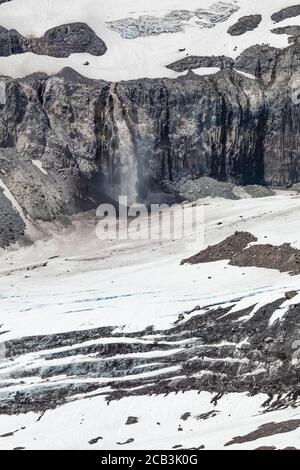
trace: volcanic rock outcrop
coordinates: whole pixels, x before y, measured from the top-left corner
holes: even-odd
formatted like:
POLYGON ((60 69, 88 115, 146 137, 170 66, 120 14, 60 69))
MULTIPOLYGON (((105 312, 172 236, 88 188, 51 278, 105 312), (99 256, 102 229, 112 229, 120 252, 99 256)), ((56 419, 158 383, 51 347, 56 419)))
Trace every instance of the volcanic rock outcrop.
POLYGON ((53 408, 93 391, 105 395, 108 401, 129 396, 176 393, 192 390, 204 390, 214 392, 220 397, 227 392, 267 393, 269 397, 264 404, 265 410, 294 406, 299 398, 299 330, 300 326, 299 305, 292 305, 285 310, 286 297, 282 297, 257 309, 255 305, 242 310, 233 307, 195 308, 193 312, 187 312, 167 331, 150 328, 134 333, 115 333, 115 327, 110 327, 15 339, 1 344, 6 359, 0 373, 7 380, 0 387, 0 412, 8 414, 43 411, 53 408), (56 377, 65 377, 79 380, 52 380, 56 377), (154 334, 157 339, 151 343, 145 340, 154 334), (16 383, 27 384, 17 391, 16 383), (279 313, 281 318, 272 321, 279 313), (147 353, 151 351, 151 356, 143 357, 147 353), (14 367, 10 370, 11 362, 12 358, 14 367), (169 354, 161 354, 162 350, 169 354))
POLYGON ((49 30, 40 38, 27 38, 23 36, 16 30, 10 30, 0 27, 0 56, 7 56, 29 52, 41 55, 45 55, 62 58, 67 57, 74 53, 88 53, 97 56, 103 55, 106 51, 106 45, 95 33, 89 26, 84 23, 72 23, 55 27, 49 30))
POLYGON ((112 199, 122 192, 130 198, 147 199, 147 192, 152 185, 175 181, 183 176, 194 178, 205 176, 242 185, 256 184, 280 186, 289 186, 299 181, 300 110, 297 97, 297 85, 300 75, 300 45, 296 42, 285 49, 280 50, 267 46, 253 46, 242 53, 236 60, 233 68, 225 68, 214 75, 200 76, 191 71, 176 79, 141 79, 113 84, 100 80, 89 80, 68 68, 54 76, 36 74, 20 80, 0 77, 0 165, 3 180, 25 212, 34 219, 50 220, 62 214, 69 214, 98 204, 110 191, 112 199), (32 160, 39 160, 44 172, 32 164, 32 160), (130 181, 131 188, 123 182, 130 181))
POLYGON ((295 17, 300 15, 300 5, 295 5, 293 6, 287 7, 275 13, 271 16, 271 19, 276 23, 280 22, 286 19, 295 17))
POLYGON ((222 260, 230 260, 229 264, 234 266, 245 267, 253 266, 261 268, 275 269, 281 272, 286 272, 292 275, 300 275, 300 251, 289 244, 285 243, 279 246, 274 246, 270 244, 256 244, 248 246, 250 243, 257 242, 257 238, 247 232, 237 232, 215 246, 211 246, 188 259, 183 260, 181 264, 195 264, 219 261, 222 260))
POLYGON ((15 30, 8 30, 0 26, 0 56, 5 56, 3 57, 9 56, 15 54, 20 54, 28 51, 28 44, 25 38, 15 30))
POLYGON ((232 36, 239 36, 244 34, 249 31, 252 31, 258 27, 262 20, 262 16, 260 15, 251 15, 249 16, 241 17, 237 22, 228 29, 228 33, 232 36))
POLYGON ((5 195, 2 188, 0 186, 0 244, 0 248, 3 248, 9 245, 14 243, 18 240, 23 238, 25 234, 25 224, 19 213, 15 210, 11 202, 5 195))
POLYGON ((196 69, 202 67, 216 67, 221 69, 228 68, 233 68, 234 60, 228 57, 222 56, 189 56, 185 58, 177 61, 167 66, 168 68, 177 72, 183 72, 183 71, 196 69))
POLYGON ((67 57, 73 53, 88 53, 92 55, 99 56, 103 55, 106 51, 106 45, 95 33, 89 26, 84 23, 73 23, 55 27, 47 31, 42 38, 36 39, 31 39, 29 50, 37 54, 47 55, 55 57, 67 57))

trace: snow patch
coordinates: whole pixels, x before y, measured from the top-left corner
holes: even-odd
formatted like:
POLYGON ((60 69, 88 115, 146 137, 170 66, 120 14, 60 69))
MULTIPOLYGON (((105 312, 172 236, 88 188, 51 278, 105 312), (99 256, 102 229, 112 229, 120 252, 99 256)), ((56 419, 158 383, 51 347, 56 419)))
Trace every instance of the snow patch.
POLYGON ((5 106, 6 102, 6 83, 4 82, 0 82, 0 105, 5 106))
POLYGON ((27 225, 27 220, 23 211, 23 210, 11 192, 2 180, 0 178, 0 188, 4 189, 3 190, 3 192, 6 197, 11 203, 14 208, 19 214, 20 216, 23 220, 26 225, 27 225))
POLYGON ((38 168, 44 175, 48 175, 48 172, 44 169, 41 161, 39 160, 32 160, 32 164, 38 168))
MULTIPOLYGON (((41 37, 47 30, 59 25, 75 22, 87 23, 107 45, 107 52, 102 57, 95 57, 88 54, 73 54, 68 58, 61 59, 47 56, 39 56, 29 53, 8 57, 0 57, 1 73, 14 78, 22 77, 38 71, 54 75, 64 67, 71 67, 84 76, 112 81, 128 80, 142 78, 175 78, 181 75, 167 69, 167 65, 189 56, 223 56, 235 58, 247 48, 256 44, 268 43, 274 47, 282 48, 288 46, 288 35, 275 35, 270 31, 275 27, 270 16, 282 8, 282 0, 276 0, 265 2, 242 0, 216 3, 212 6, 212 0, 186 0, 183 7, 183 0, 152 0, 150 4, 148 0, 103 0, 99 3, 92 0, 36 0, 16 0, 1 5, 2 15, 0 25, 8 29, 15 29, 25 36, 41 37), (262 14, 263 20, 257 29, 240 37, 232 37, 226 31, 239 17, 253 14, 262 14), (150 30, 151 36, 136 36, 136 28, 130 33, 135 39, 124 39, 119 32, 112 30, 109 24, 118 22, 127 18, 136 23, 141 16, 144 30, 150 30), (178 32, 168 33, 161 26, 162 22, 166 25, 166 18, 168 27, 178 28, 178 32), (154 22, 160 29, 159 34, 155 34, 154 22), (228 16, 232 8, 236 9, 241 8, 228 16), (190 11, 195 13, 191 19, 190 11), (89 66, 84 65, 88 60, 89 66)), ((293 0, 285 0, 285 6, 295 5, 293 0)), ((300 24, 300 17, 293 18, 293 24, 300 24)))
POLYGON ((256 77, 253 75, 249 73, 244 72, 236 69, 234 69, 236 72, 252 80, 256 80, 256 77))
POLYGON ((221 69, 216 67, 199 67, 201 68, 193 69, 193 73, 194 73, 201 76, 208 75, 212 75, 217 73, 220 72, 221 69))

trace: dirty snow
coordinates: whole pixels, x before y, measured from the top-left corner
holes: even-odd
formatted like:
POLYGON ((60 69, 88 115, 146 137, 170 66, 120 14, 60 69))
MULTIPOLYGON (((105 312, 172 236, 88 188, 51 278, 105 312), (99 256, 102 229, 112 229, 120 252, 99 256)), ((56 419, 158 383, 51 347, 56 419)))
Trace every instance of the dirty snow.
MULTIPOLYGON (((73 54, 68 58, 62 59, 28 53, 17 56, 0 58, 1 74, 15 77, 22 77, 34 72, 40 71, 50 74, 56 73, 66 66, 72 67, 84 76, 114 81, 142 78, 147 77, 151 78, 164 77, 174 78, 180 75, 165 66, 189 55, 223 55, 235 58, 245 49, 255 44, 267 43, 280 48, 288 46, 288 36, 271 33, 274 26, 270 16, 281 8, 295 4, 294 0, 275 0, 268 2, 241 0, 228 0, 224 3, 241 8, 224 21, 215 23, 209 28, 197 23, 202 21, 196 16, 181 22, 181 31, 130 39, 126 39, 118 32, 112 30, 108 23, 126 18, 137 18, 141 16, 149 16, 161 19, 172 12, 185 9, 194 12, 199 9, 210 10, 217 1, 209 0, 187 0, 183 3, 179 0, 122 0, 103 0, 95 2, 95 0, 35 0, 14 0, 0 6, 0 26, 17 29, 24 36, 41 36, 50 28, 66 23, 79 21, 87 23, 107 45, 108 49, 104 56, 96 57, 85 54, 73 54), (239 37, 233 37, 227 34, 228 27, 234 23, 241 16, 262 13, 263 19, 258 28, 239 37), (83 65, 88 60, 89 66, 83 65)), ((300 25, 300 16, 292 19, 292 25, 300 25)), ((285 20, 277 26, 284 26, 290 24, 291 20, 285 20)))

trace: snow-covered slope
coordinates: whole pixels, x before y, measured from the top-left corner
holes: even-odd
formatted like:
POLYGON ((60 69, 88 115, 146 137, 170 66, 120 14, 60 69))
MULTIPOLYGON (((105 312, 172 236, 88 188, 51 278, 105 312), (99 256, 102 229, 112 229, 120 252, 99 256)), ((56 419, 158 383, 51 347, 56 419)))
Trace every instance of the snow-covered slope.
MULTIPOLYGON (((251 397, 242 387, 242 377, 260 377, 266 367, 258 358, 247 365, 247 360, 244 356, 253 326, 257 328, 264 315, 271 315, 269 326, 263 332, 264 336, 274 335, 292 307, 299 304, 299 296, 282 301, 288 291, 299 292, 299 276, 291 276, 274 270, 234 267, 223 261, 196 266, 180 266, 180 260, 204 246, 201 231, 196 239, 188 243, 151 241, 103 242, 96 238, 94 221, 79 218, 72 227, 51 239, 19 251, 3 252, 1 264, 1 330, 0 397, 2 409, 8 414, 0 414, 0 448, 123 448, 171 448, 175 446, 215 448, 245 448, 254 449, 265 445, 280 448, 300 446, 299 435, 300 416, 295 383, 295 394, 260 393, 251 397), (213 328, 211 344, 204 345, 200 330, 187 327, 207 312, 213 317, 220 307, 224 332, 227 320, 232 330, 242 324, 242 337, 233 335, 230 343, 218 338, 219 331, 213 328), (228 374, 232 374, 232 385, 238 375, 242 392, 223 393, 222 387, 198 394, 196 381, 217 373, 219 367, 228 374), (164 383, 168 383, 169 392, 164 389, 164 383), (237 312, 243 312, 239 320, 237 312)), ((238 230, 248 230, 258 237, 258 243, 268 242, 277 245, 287 241, 299 248, 299 195, 282 193, 274 197, 239 201, 209 200, 200 203, 198 209, 205 222, 205 245, 216 243, 238 230)), ((294 371, 297 377, 299 357, 295 340, 294 371)), ((299 322, 299 313, 294 313, 294 321, 299 322)), ((281 364, 273 363, 273 373, 281 364)), ((273 339, 266 338, 266 346, 273 339)))
MULTIPOLYGON (((65 23, 86 22, 107 45, 107 53, 101 57, 95 57, 88 54, 74 54, 66 59, 62 59, 28 53, 7 57, 0 57, 0 66, 2 74, 14 77, 21 77, 37 71, 53 74, 66 66, 72 67, 83 75, 92 78, 99 78, 111 81, 126 80, 147 77, 177 77, 178 73, 166 69, 167 65, 188 55, 223 55, 235 58, 245 49, 255 44, 268 43, 275 47, 282 48, 288 46, 288 36, 271 33, 274 26, 271 15, 286 7, 296 4, 293 0, 256 1, 240 0, 228 0, 221 2, 210 0, 134 0, 60 0, 13 0, 0 6, 0 26, 10 29, 15 29, 26 37, 39 37, 51 28, 65 23), (263 19, 256 29, 235 37, 227 34, 228 28, 242 16, 261 14, 263 19), (142 28, 141 37, 136 37, 136 27, 132 26, 134 19, 142 28), (130 24, 132 33, 128 33, 130 24)), ((300 16, 279 22, 276 26, 300 25, 300 16)))
MULTIPOLYGON (((0 90, 0 108, 2 125, 0 194, 35 243, 29 246, 19 245, 0 251, 0 449, 74 448, 119 449, 224 448, 243 449, 300 447, 299 430, 300 299, 299 276, 275 269, 234 266, 225 260, 192 265, 180 263, 209 245, 218 244, 236 231, 252 233, 258 246, 269 244, 279 252, 294 248, 289 264, 298 262, 300 206, 299 193, 286 191, 267 198, 238 200, 208 199, 197 201, 198 224, 196 237, 189 240, 99 240, 96 235, 97 221, 94 212, 69 216, 85 208, 86 198, 95 205, 105 189, 96 187, 101 170, 116 193, 118 188, 112 175, 123 170, 123 179, 136 194, 138 175, 137 156, 143 155, 158 170, 165 166, 166 148, 172 148, 172 156, 167 155, 171 183, 187 169, 196 186, 204 175, 257 183, 292 184, 298 180, 297 156, 299 111, 284 86, 298 77, 297 44, 283 53, 276 71, 276 51, 266 48, 261 74, 256 74, 256 49, 243 57, 240 75, 226 68, 216 77, 200 78, 192 74, 176 80, 109 83, 86 80, 66 68, 60 76, 11 80, 2 76, 0 90), (225 174, 225 167, 238 172, 225 174), (57 216, 70 223, 64 225, 57 216)), ((0 4, 1 39, 12 36, 10 55, 0 57, 1 74, 15 78, 41 71, 51 75, 68 66, 86 77, 114 81, 142 78, 177 77, 187 73, 166 67, 195 55, 209 65, 193 69, 196 75, 216 74, 223 61, 233 67, 233 61, 243 50, 258 43, 284 49, 289 43, 289 35, 271 32, 274 27, 300 26, 300 15, 274 23, 271 15, 296 3, 292 0, 253 1, 245 0, 11 0, 0 4), (100 55, 78 53, 62 58, 25 52, 52 27, 85 22, 105 45, 100 55), (254 29, 235 36, 227 32, 242 17, 253 15, 245 27, 254 29), (21 40, 27 48, 15 50, 15 42, 21 40)), ((168 183, 163 170, 154 181, 168 183)), ((236 186, 230 194, 250 195, 236 186)), ((184 204, 186 212, 192 214, 192 204, 184 204)), ((157 233, 157 219, 151 219, 157 233)))

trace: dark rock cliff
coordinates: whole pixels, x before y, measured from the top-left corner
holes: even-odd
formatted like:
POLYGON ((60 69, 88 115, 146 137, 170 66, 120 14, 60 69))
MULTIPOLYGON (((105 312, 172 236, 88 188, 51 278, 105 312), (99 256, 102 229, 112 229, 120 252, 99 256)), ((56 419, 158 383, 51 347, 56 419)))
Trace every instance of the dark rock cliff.
POLYGON ((167 66, 168 68, 177 72, 182 72, 188 70, 196 69, 200 67, 215 67, 223 69, 226 68, 233 68, 234 64, 234 60, 228 57, 222 56, 189 56, 185 58, 177 61, 167 66))
POLYGON ((107 49, 105 44, 95 33, 89 26, 84 23, 71 23, 55 27, 49 30, 41 38, 27 38, 23 36, 16 30, 8 30, 0 26, 0 56, 6 57, 11 55, 20 54, 27 52, 31 52, 40 55, 45 55, 62 58, 68 57, 74 53, 88 53, 95 56, 99 56, 104 55, 107 49))
POLYGON ((277 23, 286 19, 295 17, 299 15, 300 13, 300 5, 293 5, 295 6, 291 6, 284 8, 278 12, 274 13, 271 17, 272 20, 276 23, 277 23))
POLYGON ((97 56, 103 55, 106 51, 106 45, 95 33, 89 26, 84 23, 72 23, 55 27, 47 31, 42 38, 34 39, 31 40, 29 50, 37 54, 47 55, 57 57, 67 57, 73 53, 88 53, 97 56))
POLYGON ((116 333, 116 327, 105 327, 71 332, 19 338, 3 343, 6 358, 23 365, 10 370, 4 364, 0 372, 7 382, 0 386, 0 412, 4 414, 24 413, 32 411, 41 412, 80 398, 84 394, 97 391, 98 395, 105 395, 108 402, 130 396, 177 393, 192 390, 206 390, 217 394, 216 399, 229 392, 247 392, 253 395, 264 393, 269 395, 263 406, 265 412, 296 405, 300 393, 299 386, 299 305, 291 305, 280 321, 271 321, 273 316, 294 293, 287 293, 286 297, 280 298, 259 308, 253 305, 245 309, 217 306, 201 311, 199 306, 192 311, 181 314, 176 322, 167 330, 157 330, 152 327, 132 333, 116 333), (54 378, 63 376, 81 380, 59 382, 54 378), (19 382, 27 385, 7 391, 10 385, 19 382), (151 334, 159 337, 152 343, 143 342, 151 334), (100 339, 115 339, 109 342, 99 342, 100 339), (147 351, 152 353, 150 357, 142 357, 147 351), (50 362, 59 358, 61 362, 50 362), (106 384, 109 377, 109 390, 106 384), (162 355, 163 350, 169 354, 162 355), (77 354, 78 360, 73 360, 77 354))
POLYGON ((232 35, 233 36, 239 36, 244 34, 249 31, 252 31, 258 27, 262 20, 262 16, 258 14, 259 15, 253 15, 241 17, 237 22, 228 29, 228 34, 232 35))
POLYGON ((18 240, 24 237, 25 231, 25 224, 21 217, 18 213, 13 207, 11 203, 4 193, 3 189, 0 186, 0 208, 1 206, 0 215, 0 249, 14 243, 18 240))
POLYGON ((299 181, 300 110, 297 98, 297 82, 300 64, 300 45, 296 42, 282 51, 266 46, 249 48, 237 59, 233 68, 226 68, 214 75, 200 76, 191 72, 176 79, 143 79, 113 84, 98 80, 89 80, 68 69, 55 76, 36 74, 20 80, 0 77, 0 159, 1 177, 25 211, 33 218, 48 220, 64 213, 72 213, 97 204, 108 186, 114 194, 131 192, 146 198, 148 189, 153 182, 172 181, 184 175, 192 177, 205 176, 240 184, 262 184, 287 186, 299 181), (45 172, 41 171, 32 164, 32 160, 40 160, 45 172), (249 78, 234 69, 255 75, 256 79, 249 78))

